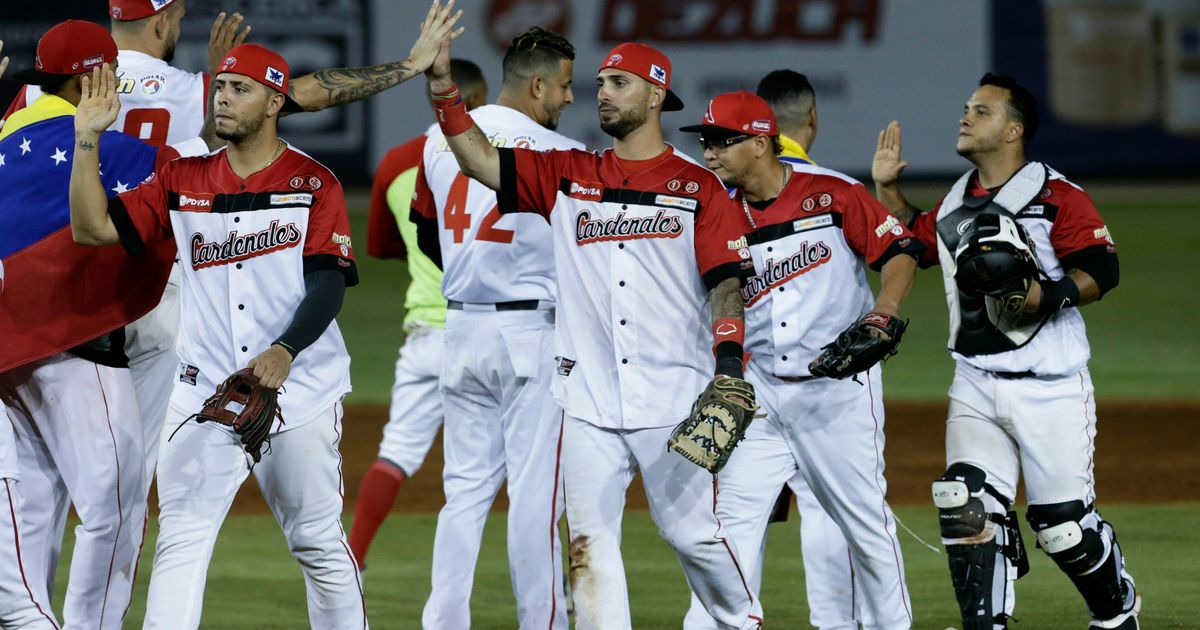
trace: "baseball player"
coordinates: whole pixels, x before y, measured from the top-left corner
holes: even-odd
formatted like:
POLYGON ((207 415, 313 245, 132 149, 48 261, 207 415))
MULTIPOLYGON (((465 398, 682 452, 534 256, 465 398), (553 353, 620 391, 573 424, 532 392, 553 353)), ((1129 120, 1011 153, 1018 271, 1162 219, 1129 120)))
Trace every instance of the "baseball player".
MULTIPOLYGON (((771 422, 754 422, 721 475, 723 492, 717 509, 721 522, 738 544, 752 587, 759 591, 766 551, 767 525, 774 520, 786 520, 792 494, 801 518, 801 545, 810 624, 821 629, 858 628, 859 585, 855 584, 851 553, 840 528, 824 509, 800 472, 786 441, 771 422), (780 493, 778 479, 789 476, 780 493), (774 500, 775 512, 769 514, 762 509, 769 509, 774 500), (778 499, 769 495, 779 493, 778 499)), ((756 88, 757 95, 767 102, 775 117, 778 130, 779 160, 794 167, 815 164, 808 155, 817 133, 817 115, 814 89, 805 75, 789 70, 775 70, 763 77, 756 88)), ((684 626, 690 628, 711 628, 713 623, 694 595, 684 626)))
MULTIPOLYGON (((349 536, 350 547, 363 571, 369 546, 393 505, 400 486, 420 468, 442 423, 442 399, 438 384, 443 358, 443 332, 447 304, 441 292, 442 270, 418 249, 416 227, 409 215, 425 142, 435 125, 425 133, 389 151, 381 161, 373 183, 368 219, 367 253, 378 258, 407 259, 410 281, 405 298, 405 315, 403 326, 406 336, 396 363, 389 420, 384 428, 378 459, 367 471, 359 487, 354 520, 349 536)), ((461 59, 451 59, 451 73, 462 91, 468 110, 483 105, 487 98, 487 84, 477 64, 461 59)))
POLYGON ((700 123, 680 130, 698 133, 708 166, 727 184, 737 187, 737 200, 754 230, 746 238, 757 273, 742 292, 746 304, 748 371, 770 423, 792 452, 790 466, 756 466, 759 452, 736 450, 732 458, 752 458, 724 469, 718 515, 741 508, 746 512, 730 530, 741 548, 760 549, 765 520, 781 487, 798 472, 826 511, 842 530, 861 583, 864 628, 910 628, 912 616, 894 517, 886 501, 882 391, 878 364, 853 379, 816 378, 808 365, 844 327, 869 313, 895 317, 912 284, 921 245, 856 181, 829 169, 781 162, 775 117, 765 100, 743 91, 713 97, 700 123), (865 274, 866 265, 882 273, 879 297, 872 296, 865 274), (733 508, 720 505, 728 494, 737 497, 733 508), (746 495, 757 497, 757 505, 739 505, 746 495))
MULTIPOLYGON (((689 582, 721 627, 758 627, 762 619, 761 605, 746 583, 733 543, 724 536, 713 510, 715 490, 710 474, 664 448, 673 426, 688 415, 691 394, 704 389, 714 370, 707 301, 715 321, 719 373, 740 378, 742 365, 740 280, 749 270, 748 260, 726 245, 743 237, 747 227, 713 173, 683 157, 663 141, 660 114, 684 106, 670 88, 670 63, 666 56, 649 46, 626 42, 607 54, 596 79, 601 128, 614 138, 614 147, 597 154, 578 150, 542 152, 491 145, 455 98, 436 100, 440 125, 464 173, 496 191, 500 212, 533 211, 548 220, 552 233, 558 296, 554 397, 565 411, 562 457, 570 543, 570 574, 577 625, 581 628, 623 628, 631 623, 619 542, 625 491, 635 472, 640 470, 653 517, 662 535, 678 554, 689 582)), ((455 89, 443 64, 429 70, 430 86, 435 96, 453 96, 455 89)))
MULTIPOLYGON (((446 503, 439 514, 432 562, 432 590, 421 618, 425 629, 470 628, 469 595, 487 512, 503 482, 508 481, 508 558, 521 628, 567 628, 567 609, 563 594, 562 559, 558 522, 562 514, 561 477, 562 411, 549 393, 554 371, 553 335, 556 297, 551 228, 544 219, 532 215, 500 216, 496 193, 462 173, 440 129, 433 129, 427 141, 412 207, 420 241, 445 271, 442 288, 449 305, 445 333, 445 356, 439 381, 445 407, 443 479, 446 503)), ((503 59, 503 84, 496 103, 475 109, 472 117, 495 145, 540 151, 582 149, 584 145, 553 132, 563 109, 574 101, 572 90, 574 48, 565 38, 538 26, 516 35, 503 59)))
MULTIPOLYGON (((120 112, 112 127, 156 145, 169 144, 186 156, 206 153, 209 147, 197 136, 211 133, 212 121, 207 123, 209 72, 188 72, 170 65, 186 12, 185 2, 174 0, 109 0, 110 27, 118 48, 120 112)), ((146 514, 145 501, 155 469, 162 426, 179 363, 176 347, 179 324, 178 290, 181 272, 175 268, 163 294, 160 306, 127 328, 125 345, 139 403, 143 411, 145 488, 136 500, 135 513, 146 514)), ((415 75, 409 59, 367 67, 327 69, 293 79, 289 85, 290 95, 303 111, 315 111, 357 101, 403 82, 415 75)), ((34 510, 53 512, 51 517, 29 514, 33 524, 49 519, 54 524, 44 536, 36 525, 30 537, 50 540, 55 558, 60 545, 68 507, 64 494, 52 488, 26 488, 40 499, 30 505, 34 510)), ((244 41, 250 30, 240 14, 219 14, 213 23, 209 43, 209 68, 218 69, 230 48, 244 41)), ((37 85, 25 85, 9 107, 8 116, 35 100, 41 92, 37 85)))
MULTIPOLYGON (((167 278, 156 268, 141 276, 141 284, 124 290, 127 301, 118 309, 99 287, 122 286, 116 251, 94 252, 70 242, 68 195, 70 163, 66 152, 74 137, 74 119, 84 75, 117 57, 116 45, 106 30, 90 22, 69 20, 53 27, 39 40, 35 67, 16 75, 18 80, 37 82, 45 91, 37 101, 7 119, 0 133, 0 155, 7 155, 0 182, 6 192, 0 204, 0 250, 12 265, 5 275, 5 321, 15 320, 33 337, 53 340, 37 350, 25 341, 11 343, 27 349, 0 377, 0 392, 14 429, 25 505, 21 519, 25 584, 40 602, 49 602, 68 501, 74 503, 80 518, 63 616, 67 625, 120 626, 129 599, 142 520, 137 501, 143 481, 140 418, 124 348, 124 324, 153 305, 167 278), (55 300, 62 306, 56 313, 21 308, 22 302, 55 300), (50 290, 71 294, 54 296, 50 290)), ((98 141, 106 157, 102 194, 115 194, 132 186, 179 153, 169 147, 155 148, 119 132, 109 132, 98 141)), ((133 264, 169 261, 169 252, 156 251, 133 264)))
POLYGON ((1097 300, 1117 285, 1120 272, 1114 242, 1088 194, 1044 163, 1026 161, 1026 151, 1038 128, 1037 102, 1030 92, 1013 78, 988 73, 965 104, 955 150, 976 167, 964 174, 930 213, 920 213, 901 194, 896 181, 907 163, 901 160, 900 126, 895 120, 881 132, 872 168, 878 198, 929 247, 921 265, 941 264, 950 314, 949 349, 956 362, 946 429, 947 471, 932 486, 951 575, 966 630, 1005 628, 1014 610, 1014 582, 1029 569, 1013 506, 1018 479, 1023 475, 1028 504, 1026 516, 1040 547, 1074 583, 1093 617, 1090 628, 1136 630, 1141 602, 1111 524, 1096 510, 1093 465, 1096 418, 1094 392, 1087 364, 1090 352, 1079 307, 1097 300), (1021 261, 1021 275, 1012 275, 1011 265, 991 267, 998 255, 1021 261), (1017 284, 996 290, 988 280, 1017 284))
MULTIPOLYGON (((278 113, 301 107, 288 96, 288 65, 279 55, 259 46, 244 44, 230 50, 213 82, 213 104, 217 135, 228 142, 227 149, 206 156, 173 162, 148 181, 109 204, 99 196, 96 155, 89 145, 94 132, 111 124, 116 114, 115 77, 106 72, 86 100, 88 116, 79 115, 72 178, 72 225, 78 241, 94 246, 118 242, 133 252, 146 242, 171 238, 185 255, 179 346, 181 362, 164 430, 175 434, 163 445, 159 465, 160 531, 146 614, 146 627, 198 627, 207 565, 218 529, 240 485, 253 468, 235 436, 223 427, 186 421, 227 374, 246 366, 269 388, 287 384, 270 450, 252 470, 307 579, 310 623, 315 627, 366 627, 365 608, 354 562, 341 527, 340 429, 342 397, 349 391, 348 356, 334 320, 346 287, 357 282, 341 185, 329 170, 276 136, 278 113)), ((413 48, 432 56, 459 16, 439 20, 413 48)))
MULTIPOLYGON (((38 600, 26 581, 21 548, 21 524, 22 500, 19 483, 19 472, 12 423, 5 417, 0 420, 0 483, 4 484, 0 491, 0 628, 58 629, 58 625, 48 611, 50 606, 38 600)), ((0 78, 4 75, 10 60, 4 55, 0 60, 0 78)), ((0 53, 4 42, 0 39, 0 53)))

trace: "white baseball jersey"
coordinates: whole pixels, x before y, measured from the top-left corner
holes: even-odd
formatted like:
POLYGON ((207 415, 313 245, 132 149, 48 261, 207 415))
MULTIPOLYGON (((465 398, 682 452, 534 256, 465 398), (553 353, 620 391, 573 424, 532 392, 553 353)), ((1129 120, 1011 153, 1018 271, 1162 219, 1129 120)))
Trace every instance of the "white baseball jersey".
MULTIPOLYGON (((437 218, 442 256, 443 293, 447 299, 468 303, 494 303, 527 300, 554 301, 554 255, 550 226, 543 218, 530 215, 500 215, 495 192, 462 173, 440 129, 436 126, 429 131, 412 209, 428 219, 437 218)), ((542 151, 553 149, 584 149, 583 145, 542 126, 517 110, 499 105, 486 105, 472 110, 471 116, 494 145, 542 151)))
MULTIPOLYGON (((1060 280, 1066 273, 1060 262, 1063 257, 1097 245, 1115 251, 1111 235, 1089 196, 1080 188, 1052 169, 1038 162, 1029 162, 998 190, 990 191, 979 187, 974 170, 963 175, 933 211, 917 216, 912 226, 917 237, 928 246, 922 265, 941 264, 950 311, 950 350, 955 350, 961 322, 962 312, 955 280, 954 252, 962 235, 968 231, 975 216, 982 212, 1008 212, 1026 230, 1042 270, 1053 280, 1060 280)), ((995 372, 1031 372, 1040 376, 1061 376, 1077 373, 1086 366, 1090 353, 1084 322, 1077 307, 1054 312, 1046 323, 1027 344, 1016 349, 993 353, 969 354, 952 352, 954 358, 978 369, 995 372)))
MULTIPOLYGON (((322 269, 334 269, 346 274, 348 287, 358 283, 351 247, 348 218, 342 188, 331 171, 303 153, 289 146, 273 164, 243 180, 232 172, 223 149, 204 157, 180 159, 169 163, 140 186, 110 201, 110 213, 127 250, 134 252, 146 241, 175 237, 183 266, 179 341, 180 381, 191 388, 176 387, 171 401, 197 410, 218 384, 264 350, 284 332, 305 293, 304 273, 322 269)), ((297 355, 279 398, 284 424, 274 430, 294 428, 312 419, 312 413, 328 409, 350 390, 349 359, 336 322, 332 322, 319 339, 297 355)))
POLYGON ((748 204, 742 208, 753 220, 754 231, 746 237, 756 271, 741 291, 746 305, 746 350, 765 371, 783 377, 810 376, 808 365, 841 331, 871 309, 875 301, 866 278, 865 265, 877 270, 893 256, 907 253, 916 258, 925 248, 858 182, 838 172, 816 166, 797 164, 786 186, 771 204, 760 210, 748 204))
POLYGON ((567 414, 605 428, 636 429, 674 425, 687 416, 694 397, 712 379, 714 364, 708 291, 724 279, 749 276, 752 261, 741 242, 749 228, 741 208, 735 208, 717 176, 671 149, 648 161, 624 161, 610 149, 598 154, 576 150, 540 152, 517 149, 501 149, 500 212, 539 212, 551 222, 559 295, 556 331, 558 369, 552 392, 567 414))
MULTIPOLYGON (((207 99, 209 75, 201 72, 193 73, 176 68, 162 60, 138 51, 120 50, 118 54, 117 91, 121 106, 117 119, 110 129, 123 132, 155 146, 171 145, 184 156, 201 155, 208 152, 206 144, 199 138, 208 106, 207 99)), ((41 93, 37 86, 26 85, 13 104, 9 113, 34 102, 41 93)))

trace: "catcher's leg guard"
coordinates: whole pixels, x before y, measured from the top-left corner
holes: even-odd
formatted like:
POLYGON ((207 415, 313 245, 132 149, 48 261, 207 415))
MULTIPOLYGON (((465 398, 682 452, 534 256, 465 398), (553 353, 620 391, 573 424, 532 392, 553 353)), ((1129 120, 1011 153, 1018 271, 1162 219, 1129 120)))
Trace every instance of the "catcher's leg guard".
POLYGON ((1028 572, 1028 561, 1020 535, 1015 513, 1008 510, 1011 501, 986 482, 986 472, 965 462, 950 465, 942 477, 933 483, 934 504, 939 510, 942 540, 947 549, 949 569, 962 616, 964 630, 988 630, 1005 627, 1015 604, 1014 581, 1028 572))
POLYGON ((1026 519, 1037 535, 1037 546, 1047 553, 1072 581, 1083 597, 1092 615, 1103 628, 1108 621, 1123 622, 1135 608, 1136 596, 1133 580, 1125 570, 1125 562, 1111 525, 1102 519, 1093 505, 1085 505, 1083 501, 1028 506, 1026 519))

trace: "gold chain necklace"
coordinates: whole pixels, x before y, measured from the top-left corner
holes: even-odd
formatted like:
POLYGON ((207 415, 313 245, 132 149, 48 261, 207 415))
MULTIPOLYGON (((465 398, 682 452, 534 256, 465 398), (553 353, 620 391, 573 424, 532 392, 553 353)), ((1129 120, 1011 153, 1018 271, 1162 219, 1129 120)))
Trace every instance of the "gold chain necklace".
POLYGON ((273 155, 269 161, 265 163, 263 167, 259 171, 264 170, 270 166, 281 154, 283 149, 286 145, 282 139, 277 139, 278 144, 276 149, 273 155))

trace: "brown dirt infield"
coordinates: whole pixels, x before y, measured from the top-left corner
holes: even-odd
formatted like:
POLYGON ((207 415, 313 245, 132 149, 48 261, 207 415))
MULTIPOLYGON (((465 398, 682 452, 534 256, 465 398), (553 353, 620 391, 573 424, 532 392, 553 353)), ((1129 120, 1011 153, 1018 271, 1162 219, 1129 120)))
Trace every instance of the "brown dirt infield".
MULTIPOLYGON (((1098 406, 1099 422, 1096 456, 1097 492, 1101 503, 1130 502, 1153 503, 1200 500, 1200 459, 1193 449, 1200 430, 1200 401, 1139 401, 1125 402, 1101 400, 1098 406)), ((929 483, 944 471, 943 428, 946 403, 905 403, 887 405, 886 452, 889 500, 896 504, 928 504, 929 483)), ((361 477, 377 456, 378 443, 388 414, 385 406, 347 405, 342 445, 346 509, 352 511, 361 477)), ((394 510, 405 512, 432 512, 439 509, 444 499, 441 488, 442 449, 439 436, 421 470, 403 486, 394 510)), ((238 512, 266 512, 266 507, 254 483, 245 483, 233 507, 238 512)), ((632 483, 628 505, 632 508, 646 507, 639 481, 632 483)), ((495 507, 502 510, 507 504, 502 492, 495 507)))

